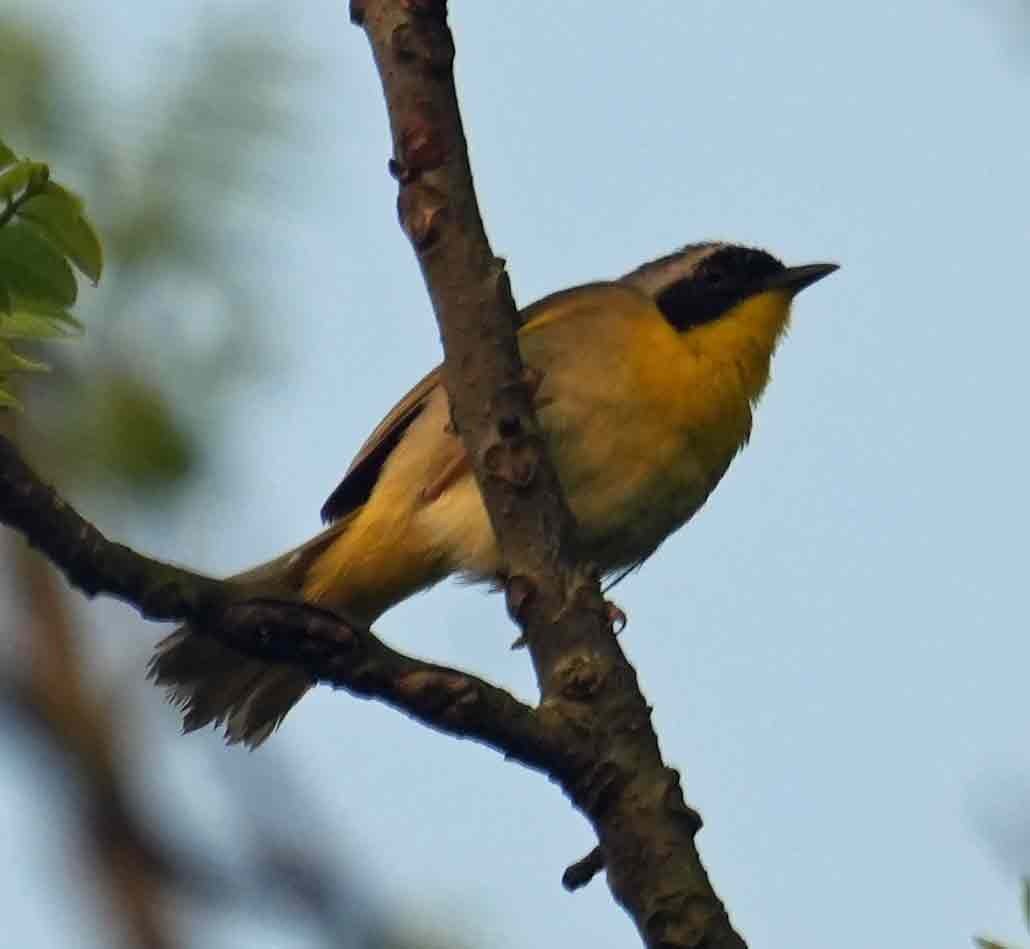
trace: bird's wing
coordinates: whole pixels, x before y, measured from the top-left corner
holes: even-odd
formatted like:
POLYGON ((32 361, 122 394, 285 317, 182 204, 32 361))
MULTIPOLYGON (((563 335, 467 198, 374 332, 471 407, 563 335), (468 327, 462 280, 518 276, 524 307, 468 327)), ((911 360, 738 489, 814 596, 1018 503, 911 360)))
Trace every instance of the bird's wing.
POLYGON ((335 521, 353 512, 367 501, 386 461, 413 421, 419 416, 431 394, 441 382, 441 367, 437 367, 427 375, 402 398, 378 425, 359 450, 343 479, 322 507, 321 514, 324 521, 335 521))
MULTIPOLYGON (((433 393, 442 381, 442 367, 437 367, 420 381, 387 415, 368 438, 355 457, 342 481, 323 505, 321 513, 324 521, 336 521, 360 508, 368 499, 387 460, 409 427, 422 412, 433 393)), ((639 291, 615 283, 597 283, 574 288, 553 294, 525 308, 521 313, 520 337, 533 333, 556 321, 583 310, 601 312, 614 294, 623 295, 629 292, 643 298, 639 291)), ((427 473, 427 482, 423 487, 423 498, 428 501, 437 497, 469 468, 460 438, 449 439, 445 450, 436 458, 427 473)))

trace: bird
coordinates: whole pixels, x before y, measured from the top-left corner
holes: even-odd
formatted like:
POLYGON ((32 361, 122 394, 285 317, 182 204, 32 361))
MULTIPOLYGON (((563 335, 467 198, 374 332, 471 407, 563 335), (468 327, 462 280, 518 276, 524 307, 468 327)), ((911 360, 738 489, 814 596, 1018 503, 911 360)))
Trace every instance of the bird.
MULTIPOLYGON (((701 508, 751 434, 753 410, 769 382, 771 359, 788 326, 795 294, 838 269, 833 262, 788 267, 764 249, 714 241, 691 244, 613 279, 555 292, 521 310, 517 339, 544 441, 576 522, 577 548, 597 571, 611 578, 639 565, 701 508)), ((391 607, 453 574, 475 582, 496 582, 506 570, 462 441, 451 424, 448 399, 438 367, 413 386, 372 432, 321 510, 328 526, 306 544, 231 579, 265 592, 335 610, 354 622, 368 626, 391 607)), ((267 739, 315 681, 303 668, 249 657, 184 625, 156 645, 147 673, 182 711, 185 732, 211 724, 224 728, 226 741, 255 747, 267 739)))

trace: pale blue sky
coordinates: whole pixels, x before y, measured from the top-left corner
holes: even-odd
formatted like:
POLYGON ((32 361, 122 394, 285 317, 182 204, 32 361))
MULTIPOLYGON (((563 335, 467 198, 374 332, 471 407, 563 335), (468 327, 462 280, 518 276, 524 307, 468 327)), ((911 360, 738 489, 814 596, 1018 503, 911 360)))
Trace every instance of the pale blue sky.
MULTIPOLYGON (((524 303, 561 286, 621 273, 645 259, 703 237, 758 243, 792 263, 836 259, 842 271, 801 296, 752 440, 702 514, 617 592, 630 623, 622 638, 651 703, 666 759, 683 770, 687 797, 705 816, 701 854, 738 927, 754 947, 968 946, 974 932, 1020 937, 1016 873, 1030 869, 1030 847, 1003 864, 978 830, 996 787, 1030 783, 1026 561, 1028 459, 1023 404, 1030 325, 1025 286, 1030 237, 1030 57, 1003 5, 971 2, 841 5, 802 2, 479 3, 451 2, 462 103, 481 203, 495 250, 508 259, 517 298, 524 303)), ((190 525, 157 535, 140 526, 129 539, 157 554, 223 573, 251 565, 315 531, 319 507, 378 416, 439 356, 437 334, 413 257, 396 223, 384 112, 363 35, 348 24, 344 0, 268 5, 224 2, 239 23, 282 16, 281 30, 321 67, 302 87, 308 138, 301 156, 280 170, 292 199, 254 224, 268 233, 249 278, 268 289, 268 331, 282 341, 282 367, 235 406, 219 471, 190 525)), ((305 700, 273 740, 367 874, 369 887, 445 926, 460 914, 473 944, 499 949, 576 945, 632 947, 637 936, 601 881, 571 897, 558 884, 563 866, 591 848, 590 830, 548 783, 477 747, 431 735, 391 711, 323 689, 305 700)), ((32 867, 0 860, 6 929, 34 945, 104 946, 54 880, 61 829, 43 818, 21 766, 0 770, 0 827, 32 867)), ((399 647, 469 668, 531 697, 528 657, 508 651, 512 633, 499 598, 448 585, 392 612, 377 628, 399 647)), ((161 57, 211 4, 35 0, 80 39, 83 56, 110 78, 113 116, 135 83, 159 80, 161 57)), ((257 931, 198 930, 197 946, 256 944, 257 931)), ((176 765, 189 785, 204 826, 203 774, 176 765)), ((278 932, 268 945, 312 945, 278 932)))

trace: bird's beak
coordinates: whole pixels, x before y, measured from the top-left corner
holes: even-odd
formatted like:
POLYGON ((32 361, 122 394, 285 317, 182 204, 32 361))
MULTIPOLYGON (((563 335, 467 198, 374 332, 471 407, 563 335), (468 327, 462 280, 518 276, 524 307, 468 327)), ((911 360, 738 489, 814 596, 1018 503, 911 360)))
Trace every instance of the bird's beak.
POLYGON ((819 263, 807 265, 791 267, 770 276, 766 285, 766 289, 784 289, 795 294, 839 269, 839 265, 832 263, 819 263))

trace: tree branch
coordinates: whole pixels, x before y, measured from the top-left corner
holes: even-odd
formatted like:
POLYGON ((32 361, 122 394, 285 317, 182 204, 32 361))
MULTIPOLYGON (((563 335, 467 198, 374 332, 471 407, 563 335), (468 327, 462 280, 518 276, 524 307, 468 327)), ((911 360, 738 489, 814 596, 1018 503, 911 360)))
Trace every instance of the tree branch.
POLYGON ((351 624, 332 612, 304 604, 263 599, 250 590, 142 556, 129 548, 109 540, 25 465, 12 442, 0 434, 0 522, 15 529, 65 573, 70 583, 89 595, 107 594, 128 602, 151 620, 189 621, 197 633, 208 635, 239 651, 257 658, 302 666, 319 682, 388 704, 431 727, 456 737, 474 739, 529 767, 549 773, 559 771, 575 740, 563 729, 542 721, 538 713, 501 689, 464 672, 414 659, 389 648, 368 630, 351 624))
POLYGON ((399 183, 398 209, 401 223, 416 251, 441 331, 445 354, 445 377, 454 421, 469 455, 508 570, 507 601, 527 640, 542 693, 541 711, 577 732, 581 752, 555 778, 594 825, 612 891, 633 917, 649 947, 743 947, 703 869, 693 841, 701 819, 685 804, 677 773, 665 766, 636 676, 615 640, 596 578, 577 558, 574 524, 540 435, 516 342, 517 317, 504 267, 489 247, 476 202, 453 78, 454 42, 446 24, 446 0, 351 0, 351 19, 365 29, 383 85, 394 145, 391 169, 399 183))
POLYGON ((333 613, 298 603, 262 600, 259 592, 146 558, 104 537, 31 472, 8 441, 0 437, 0 521, 20 531, 87 594, 106 593, 130 602, 152 620, 188 620, 195 629, 251 656, 301 665, 319 681, 382 700, 449 734, 476 739, 552 777, 593 824, 600 847, 572 872, 573 883, 606 866, 610 887, 653 949, 744 947, 712 889, 693 842, 701 820, 685 803, 677 773, 665 766, 636 676, 615 639, 595 575, 577 556, 574 525, 537 424, 516 345, 517 317, 504 268, 488 245, 474 196, 452 75, 453 48, 443 0, 352 0, 352 17, 366 28, 383 82, 394 140, 392 170, 400 184, 398 211, 420 261, 443 337, 453 418, 469 452, 508 570, 507 601, 529 645, 543 700, 536 711, 471 675, 405 657, 333 613))

